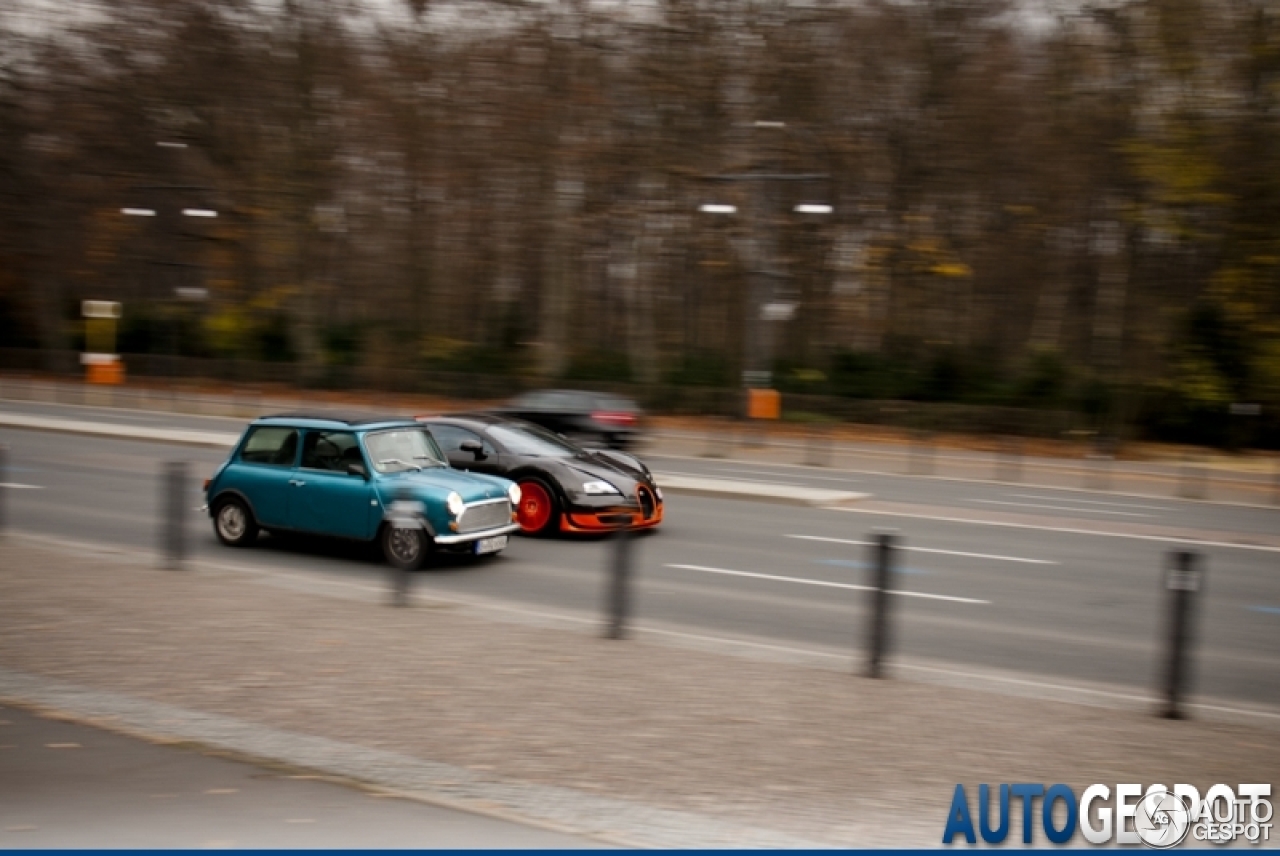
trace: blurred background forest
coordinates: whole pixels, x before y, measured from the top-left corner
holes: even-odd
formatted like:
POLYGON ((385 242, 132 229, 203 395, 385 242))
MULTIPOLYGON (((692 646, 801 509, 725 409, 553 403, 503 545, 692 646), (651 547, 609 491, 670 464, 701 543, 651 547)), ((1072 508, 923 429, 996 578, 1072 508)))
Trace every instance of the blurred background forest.
POLYGON ((73 372, 83 342, 81 299, 122 302, 119 348, 132 375, 165 364, 189 372, 315 385, 427 384, 446 375, 490 392, 561 382, 628 389, 653 407, 683 400, 681 390, 737 390, 744 370, 773 371, 772 383, 808 411, 842 413, 836 402, 901 401, 1081 414, 1093 423, 1161 439, 1224 443, 1232 404, 1261 404, 1253 442, 1280 444, 1280 5, 1271 0, 1119 0, 1051 5, 988 0, 656 0, 650 2, 139 0, 61 5, 29 0, 0 10, 0 368, 73 372))

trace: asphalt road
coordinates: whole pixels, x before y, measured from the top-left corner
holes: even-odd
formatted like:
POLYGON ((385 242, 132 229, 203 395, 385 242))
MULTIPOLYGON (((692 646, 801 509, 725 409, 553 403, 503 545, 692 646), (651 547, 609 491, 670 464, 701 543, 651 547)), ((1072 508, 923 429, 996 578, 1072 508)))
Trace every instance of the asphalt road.
MULTIPOLYGON (((1208 574, 1197 629, 1196 690, 1215 703, 1280 706, 1280 550, 1226 544, 1280 534, 1280 511, 1265 508, 1120 496, 1113 493, 884 475, 650 454, 646 459, 658 472, 702 474, 753 481, 854 489, 874 495, 874 504, 847 511, 671 496, 662 530, 638 540, 637 617, 673 632, 853 657, 864 641, 868 535, 879 528, 895 529, 908 549, 901 555, 899 585, 907 594, 893 599, 895 652, 904 660, 959 672, 974 668, 1006 670, 1039 682, 1086 685, 1137 694, 1156 687, 1166 594, 1161 581, 1167 554, 1184 534, 1199 539, 1208 574), (990 526, 1012 512, 1035 516, 1042 525, 990 526), (1129 535, 1091 533, 1104 527, 1129 535)), ((223 457, 221 452, 2 429, 0 441, 10 446, 9 520, 18 530, 151 549, 158 543, 159 466, 166 460, 192 460, 196 483, 223 457)), ((524 608, 595 619, 601 611, 607 543, 584 539, 516 540, 503 556, 481 562, 453 561, 420 574, 415 584, 434 593, 499 600, 524 608)), ((203 558, 382 584, 388 572, 373 549, 316 539, 263 539, 248 552, 217 545, 207 521, 192 511, 196 554, 203 558)), ((4 409, 158 426, 237 431, 235 420, 6 403, 4 409)))
POLYGON ((185 747, 158 745, 86 726, 42 717, 14 707, 0 707, 0 849, 63 848, 297 848, 543 848, 570 849, 601 846, 595 842, 492 818, 402 799, 331 782, 301 770, 269 769, 185 747))

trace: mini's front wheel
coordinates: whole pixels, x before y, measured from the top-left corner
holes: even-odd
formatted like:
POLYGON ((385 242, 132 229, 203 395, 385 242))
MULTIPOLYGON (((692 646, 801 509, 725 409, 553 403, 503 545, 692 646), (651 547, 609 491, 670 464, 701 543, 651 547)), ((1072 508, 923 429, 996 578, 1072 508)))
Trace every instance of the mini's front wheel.
POLYGON ((259 528, 246 504, 240 498, 233 497, 217 502, 214 513, 214 527, 216 536, 224 544, 235 547, 243 547, 252 543, 257 536, 259 528))
POLYGON ((382 530, 381 545, 385 558, 392 566, 402 570, 412 571, 418 569, 424 561, 428 546, 427 534, 420 527, 405 527, 389 525, 382 530))

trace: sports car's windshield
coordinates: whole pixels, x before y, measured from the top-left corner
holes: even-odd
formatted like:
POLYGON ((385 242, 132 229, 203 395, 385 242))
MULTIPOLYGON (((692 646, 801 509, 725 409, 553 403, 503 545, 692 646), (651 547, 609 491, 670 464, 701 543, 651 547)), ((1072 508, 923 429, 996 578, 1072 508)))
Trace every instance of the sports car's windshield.
POLYGON ((374 466, 379 472, 390 473, 433 467, 447 466, 446 459, 427 430, 414 428, 404 428, 372 432, 364 436, 365 445, 374 466))
POLYGON ((581 451, 557 435, 530 423, 529 425, 491 425, 487 431, 512 454, 546 457, 574 457, 581 451))

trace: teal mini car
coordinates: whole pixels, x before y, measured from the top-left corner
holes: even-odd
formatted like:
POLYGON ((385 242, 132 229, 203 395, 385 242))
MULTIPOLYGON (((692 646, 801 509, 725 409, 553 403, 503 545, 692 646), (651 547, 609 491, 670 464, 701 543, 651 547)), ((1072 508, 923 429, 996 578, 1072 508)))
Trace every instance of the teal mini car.
POLYGON ((249 425, 229 457, 205 484, 207 506, 216 536, 224 544, 237 547, 249 545, 261 530, 310 533, 367 541, 378 540, 388 561, 399 568, 417 568, 432 549, 488 555, 506 548, 509 534, 519 528, 512 515, 520 497, 520 488, 509 479, 451 469, 428 429, 414 420, 373 416, 340 416, 313 414, 285 414, 260 418, 249 425))

